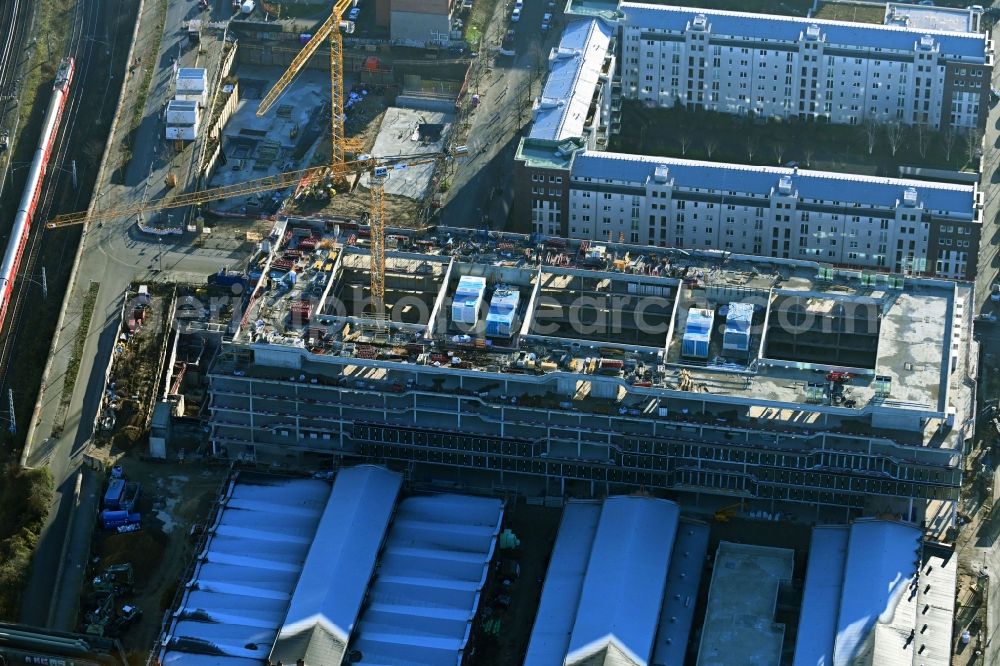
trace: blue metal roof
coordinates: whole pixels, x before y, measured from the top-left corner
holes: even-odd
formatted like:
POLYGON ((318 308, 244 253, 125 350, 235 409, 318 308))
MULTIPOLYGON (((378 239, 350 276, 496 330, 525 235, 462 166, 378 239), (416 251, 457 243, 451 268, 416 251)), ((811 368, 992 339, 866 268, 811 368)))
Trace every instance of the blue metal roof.
POLYGON ((874 623, 890 621, 897 605, 910 586, 917 571, 921 532, 916 526, 891 521, 860 519, 852 525, 849 539, 834 650, 833 666, 849 666, 864 647, 869 632, 874 630, 874 623))
POLYGON ((971 220, 974 216, 976 186, 775 167, 720 163, 596 151, 584 151, 577 155, 572 168, 572 178, 591 178, 595 181, 610 179, 643 185, 659 165, 667 166, 675 187, 688 189, 697 188, 708 190, 767 196, 784 176, 790 177, 799 198, 856 203, 869 206, 895 207, 906 189, 913 187, 918 192, 918 201, 927 209, 966 217, 971 220))
POLYGON ((680 511, 678 505, 668 500, 635 496, 614 496, 604 501, 582 589, 577 613, 564 663, 571 664, 580 663, 612 644, 636 663, 647 664, 651 658, 680 511))
POLYGON ((562 663, 568 649, 571 634, 578 609, 584 581, 603 504, 599 501, 572 500, 566 504, 548 567, 539 605, 523 666, 549 666, 562 663))
POLYGON ((817 526, 813 530, 809 553, 793 666, 829 666, 833 663, 834 641, 844 579, 844 566, 846 561, 849 532, 848 526, 817 526))
POLYGON ((821 28, 821 38, 829 45, 888 51, 912 51, 922 35, 932 35, 944 55, 955 57, 986 59, 987 35, 980 33, 962 33, 916 29, 907 27, 865 23, 856 23, 777 15, 767 15, 728 11, 713 11, 696 8, 655 5, 642 3, 622 2, 619 7, 624 14, 626 24, 647 29, 657 29, 683 32, 690 21, 699 14, 707 16, 710 32, 715 35, 789 42, 797 42, 805 28, 815 24, 821 28))
POLYGON ((550 57, 549 73, 540 99, 536 104, 530 138, 559 140, 582 135, 594 90, 600 83, 600 73, 613 36, 613 29, 597 19, 571 21, 564 30, 559 46, 550 57))

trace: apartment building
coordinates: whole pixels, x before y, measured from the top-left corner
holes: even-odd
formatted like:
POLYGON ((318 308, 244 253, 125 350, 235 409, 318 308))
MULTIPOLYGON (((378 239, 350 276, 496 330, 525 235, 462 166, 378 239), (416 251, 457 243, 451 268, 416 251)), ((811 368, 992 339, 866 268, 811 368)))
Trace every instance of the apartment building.
POLYGON ((977 185, 943 183, 784 168, 706 162, 585 150, 576 142, 554 142, 523 140, 515 159, 517 215, 530 216, 536 233, 580 239, 719 251, 822 262, 840 266, 968 280, 977 274, 983 201, 977 185))
POLYGON ((987 33, 978 32, 978 19, 957 24, 928 19, 912 21, 896 4, 883 25, 624 2, 603 16, 621 26, 621 96, 661 107, 679 106, 743 115, 860 125, 868 118, 878 121, 961 129, 981 127, 987 115, 993 62, 992 43, 987 33))

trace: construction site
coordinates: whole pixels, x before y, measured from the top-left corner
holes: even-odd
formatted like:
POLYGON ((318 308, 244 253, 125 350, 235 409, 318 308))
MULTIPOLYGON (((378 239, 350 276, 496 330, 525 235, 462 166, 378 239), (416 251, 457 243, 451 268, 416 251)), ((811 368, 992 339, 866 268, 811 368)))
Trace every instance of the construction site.
MULTIPOLYGON (((294 60, 302 45, 296 20, 261 23, 244 19, 230 24, 234 52, 232 62, 220 79, 210 120, 202 170, 204 187, 221 187, 319 166, 329 166, 373 157, 387 161, 420 156, 443 156, 459 137, 452 131, 463 96, 467 95, 471 60, 458 51, 452 59, 426 58, 426 50, 384 45, 376 50, 354 42, 349 36, 342 37, 342 69, 331 100, 330 46, 321 39, 308 60, 294 60), (330 120, 333 103, 343 112, 340 126, 330 120), (271 90, 281 90, 277 97, 265 97, 271 90)), ((369 176, 364 168, 348 174, 335 169, 324 178, 316 175, 295 179, 284 187, 275 187, 215 202, 201 210, 212 225, 225 225, 225 218, 253 218, 275 214, 293 200, 299 213, 360 218, 368 215, 371 204, 369 176)), ((385 184, 384 213, 397 224, 416 227, 427 223, 441 204, 444 173, 442 160, 430 160, 425 164, 395 175, 385 184)))
MULTIPOLYGON (((91 463, 108 471, 78 626, 84 635, 117 637, 134 650, 153 649, 162 664, 207 656, 235 664, 257 664, 303 658, 297 618, 344 611, 359 619, 339 654, 399 655, 424 630, 456 637, 434 648, 484 664, 517 661, 523 653, 545 665, 553 654, 591 659, 582 628, 612 621, 586 612, 598 581, 607 581, 617 525, 650 536, 629 568, 654 572, 678 589, 643 601, 643 631, 624 639, 630 649, 724 664, 721 654, 751 650, 770 664, 819 648, 797 626, 815 622, 809 570, 835 571, 845 598, 857 598, 858 569, 869 572, 871 589, 900 580, 930 589, 906 601, 877 642, 889 651, 915 628, 918 604, 933 609, 933 632, 921 638, 929 663, 946 663, 953 639, 954 595, 938 595, 958 580, 952 524, 959 518, 965 431, 951 410, 968 409, 965 350, 944 345, 968 325, 960 285, 922 278, 896 281, 799 262, 578 242, 439 227, 430 233, 341 219, 283 217, 275 220, 237 267, 206 276, 202 285, 132 285, 124 296, 101 417, 100 446, 90 448, 91 463), (392 548, 416 523, 454 525, 466 520, 483 536, 519 545, 484 547, 482 565, 462 567, 479 600, 432 595, 455 616, 447 626, 431 627, 391 601, 399 593, 388 580, 409 570, 392 548), (309 550, 328 554, 333 538, 369 543, 360 530, 333 528, 360 501, 371 518, 376 504, 393 498, 364 484, 337 491, 340 476, 362 463, 383 465, 378 484, 398 487, 399 517, 386 523, 387 554, 357 555, 342 573, 380 600, 372 610, 344 610, 343 584, 322 609, 294 599, 313 587, 309 550), (516 581, 545 579, 546 560, 560 572, 589 561, 575 583, 581 602, 550 613, 545 588, 516 581), (284 543, 288 529, 314 535, 272 552, 288 558, 289 575, 271 577, 272 562, 231 559, 253 539, 284 543), (241 601, 219 591, 238 581, 254 599, 279 582, 291 605, 241 601), (735 606, 772 627, 766 643, 753 642, 730 619, 735 606), (897 532, 903 546, 877 565, 865 563, 869 546, 897 532), (503 519, 484 508, 483 496, 502 499, 503 519), (747 589, 741 578, 766 576, 766 587, 747 589), (380 557, 387 579, 365 573, 380 557), (311 508, 305 514, 287 504, 299 495, 311 508), (913 549, 928 563, 927 574, 914 568, 913 549), (822 345, 836 346, 838 357, 816 356, 822 345), (790 340, 788 325, 805 332, 790 340)), ((981 636, 984 599, 965 585, 958 617, 971 636, 981 636)), ((871 597, 855 609, 866 616, 898 597, 871 597)), ((615 653, 622 645, 598 643, 597 649, 615 653)), ((836 617, 822 631, 839 633, 836 617)))

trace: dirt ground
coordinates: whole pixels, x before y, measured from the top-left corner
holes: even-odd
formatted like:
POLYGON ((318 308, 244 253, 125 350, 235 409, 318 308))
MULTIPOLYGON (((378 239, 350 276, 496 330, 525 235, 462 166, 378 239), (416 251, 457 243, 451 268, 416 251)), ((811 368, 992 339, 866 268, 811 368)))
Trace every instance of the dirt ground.
POLYGON ((169 609, 186 567, 193 554, 195 539, 189 537, 192 526, 204 520, 208 513, 227 471, 225 467, 206 466, 200 462, 156 462, 141 460, 138 455, 130 455, 117 460, 123 465, 129 480, 141 482, 142 488, 138 509, 143 516, 143 529, 138 532, 118 535, 100 532, 94 540, 91 578, 109 565, 130 562, 135 570, 135 588, 132 594, 120 599, 119 603, 133 603, 143 610, 143 615, 120 639, 128 652, 142 655, 141 664, 159 634, 164 613, 169 609))
POLYGON ((482 624, 474 628, 476 648, 470 662, 476 666, 491 666, 495 664, 517 664, 523 661, 540 599, 541 591, 563 509, 528 505, 522 499, 508 506, 505 525, 511 529, 520 540, 521 546, 517 553, 500 552, 504 559, 516 559, 520 567, 520 577, 508 588, 504 588, 502 578, 494 571, 482 596, 483 604, 488 604, 499 594, 510 595, 510 606, 505 610, 496 609, 490 616, 500 618, 501 625, 498 639, 483 635, 482 624))

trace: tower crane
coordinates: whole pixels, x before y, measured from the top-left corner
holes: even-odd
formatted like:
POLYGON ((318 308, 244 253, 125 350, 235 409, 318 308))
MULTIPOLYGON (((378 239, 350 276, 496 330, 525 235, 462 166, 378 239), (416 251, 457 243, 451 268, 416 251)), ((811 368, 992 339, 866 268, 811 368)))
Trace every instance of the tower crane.
MULTIPOLYGON (((145 213, 205 203, 292 187, 303 180, 321 177, 330 170, 326 165, 307 169, 286 172, 250 181, 156 199, 136 204, 130 204, 91 212, 80 212, 60 215, 53 218, 46 225, 48 230, 95 221, 108 220, 145 213)), ((459 148, 452 152, 432 152, 394 157, 387 161, 374 157, 342 164, 341 175, 368 173, 370 181, 370 228, 371 232, 370 261, 371 296, 375 319, 384 319, 385 230, 384 186, 392 171, 451 158, 467 153, 467 149, 459 148)))
POLYGON ((343 44, 340 29, 352 34, 354 27, 353 22, 343 19, 344 13, 351 7, 353 0, 335 0, 330 15, 298 54, 294 58, 287 69, 259 104, 256 114, 261 117, 268 111, 324 41, 328 38, 330 47, 331 107, 331 143, 330 168, 336 178, 344 176, 345 158, 344 115, 343 104, 343 44))

